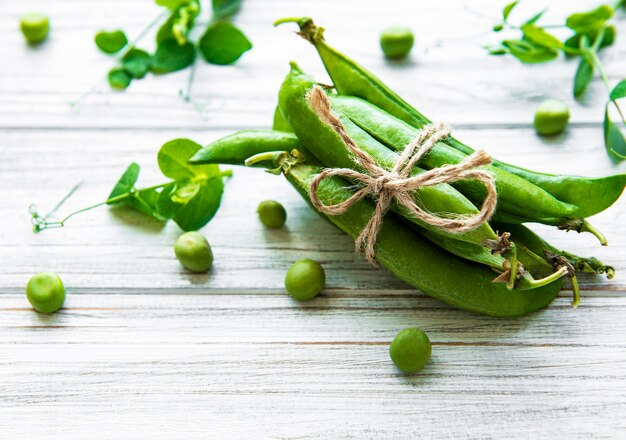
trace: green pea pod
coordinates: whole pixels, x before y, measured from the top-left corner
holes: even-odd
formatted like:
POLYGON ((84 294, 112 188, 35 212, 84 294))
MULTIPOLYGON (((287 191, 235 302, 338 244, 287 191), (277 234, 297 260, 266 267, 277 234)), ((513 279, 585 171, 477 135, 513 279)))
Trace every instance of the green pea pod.
MULTIPOLYGON (((351 153, 332 127, 322 121, 309 104, 306 98, 307 94, 317 84, 312 77, 302 72, 293 62, 291 69, 279 91, 279 104, 281 112, 287 119, 301 143, 321 162, 329 168, 352 168, 358 171, 363 171, 355 162, 351 153)), ((430 212, 442 212, 463 215, 474 214, 479 211, 472 203, 450 185, 443 184, 435 186, 422 188, 416 192, 415 201, 430 212)), ((362 149, 371 155, 382 168, 391 169, 398 155, 385 147, 348 120, 344 120, 348 132, 362 149)), ((402 206, 392 202, 392 210, 399 212, 409 220, 415 222, 424 228, 433 230, 442 235, 448 235, 453 238, 478 244, 487 239, 492 239, 497 237, 487 222, 473 230, 463 234, 457 234, 443 231, 415 218, 402 206)), ((416 168, 413 175, 423 171, 416 168)))
MULTIPOLYGON (((536 288, 530 291, 508 290, 504 284, 492 282, 494 274, 489 268, 471 263, 456 257, 425 240, 408 227, 393 214, 388 213, 377 236, 376 257, 379 264, 403 281, 433 297, 459 308, 487 315, 501 317, 513 317, 526 315, 544 307, 551 302, 562 287, 562 280, 558 279, 550 284, 536 288)), ((364 199, 354 204, 345 214, 325 217, 352 238, 356 238, 374 213, 374 207, 371 202, 364 199)), ((320 172, 322 168, 306 165, 296 165, 288 168, 285 174, 290 183, 298 190, 305 200, 309 201, 311 178, 320 172)), ((334 177, 321 182, 318 194, 325 205, 346 201, 353 193, 346 188, 347 183, 340 178, 334 177)))
POLYGON ((218 140, 212 143, 210 148, 202 148, 188 161, 192 164, 204 164, 208 163, 231 164, 243 164, 246 158, 262 152, 279 150, 284 151, 290 151, 298 147, 298 140, 296 136, 290 133, 270 130, 244 130, 218 140))
POLYGON ((273 120, 272 129, 273 130, 289 133, 294 133, 289 123, 280 110, 281 109, 277 106, 274 112, 273 120))
MULTIPOLYGON (((274 25, 289 22, 297 23, 300 28, 300 35, 314 45, 339 94, 360 97, 379 107, 399 119, 419 129, 431 121, 391 90, 378 78, 355 62, 328 45, 323 36, 323 29, 316 26, 309 17, 280 19, 274 25)), ((599 178, 557 175, 536 172, 495 160, 494 166, 527 180, 564 202, 577 206, 578 210, 573 215, 578 218, 590 217, 608 208, 620 197, 626 185, 626 173, 599 178)), ((474 152, 472 148, 452 137, 445 142, 450 146, 468 155, 474 152)))
MULTIPOLYGON (((287 148, 278 151, 272 150, 276 138, 274 132, 267 130, 256 130, 253 137, 248 130, 238 132, 216 141, 204 147, 201 155, 204 159, 193 163, 200 164, 212 163, 217 164, 249 165, 269 168, 273 172, 277 169, 274 164, 279 154, 292 151, 293 144, 285 145, 287 148), (250 150, 258 153, 246 160, 241 159, 250 150)), ((501 255, 492 254, 490 250, 481 244, 470 243, 440 235, 420 227, 413 223, 408 223, 414 230, 441 248, 461 258, 488 266, 500 273, 504 272, 506 259, 501 255)), ((537 275, 543 278, 552 272, 552 266, 543 258, 521 247, 521 252, 517 251, 517 258, 532 276, 537 275)), ((531 289, 541 284, 542 280, 535 280, 531 277, 518 280, 519 287, 531 289)))
MULTIPOLYGON (((498 168, 491 166, 489 170, 495 178, 498 192, 498 210, 496 217, 500 211, 517 215, 524 215, 540 222, 544 218, 562 217, 566 218, 571 217, 576 207, 560 201, 538 187, 519 177, 498 168)), ((418 135, 419 130, 385 112, 372 104, 359 98, 340 96, 331 96, 331 102, 335 111, 348 117, 352 121, 386 146, 396 150, 400 150, 418 135)), ((434 147, 420 160, 419 165, 429 169, 460 162, 468 156, 441 142, 434 147)), ((453 185, 476 203, 481 201, 485 194, 485 188, 476 181, 461 180, 453 185)))

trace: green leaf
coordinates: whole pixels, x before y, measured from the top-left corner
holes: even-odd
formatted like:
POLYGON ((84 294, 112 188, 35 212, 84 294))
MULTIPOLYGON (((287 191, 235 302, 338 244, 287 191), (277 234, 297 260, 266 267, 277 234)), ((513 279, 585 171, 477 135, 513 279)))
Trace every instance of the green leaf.
POLYGON ((186 198, 184 204, 180 204, 173 219, 181 228, 186 231, 197 230, 206 225, 213 217, 219 208, 223 192, 224 184, 221 176, 215 176, 205 180, 199 186, 197 190, 190 198, 186 198))
POLYGON ((595 41, 598 35, 598 32, 602 29, 604 30, 604 34, 601 42, 600 43, 600 48, 604 48, 613 45, 615 41, 616 33, 616 29, 613 25, 609 25, 602 28, 585 33, 577 33, 575 34, 564 42, 564 45, 570 48, 577 49, 580 47, 582 37, 586 37, 590 41, 595 41))
MULTIPOLYGON (((115 185, 113 189, 107 199, 111 199, 120 195, 128 193, 133 189, 136 182, 137 182, 140 170, 140 166, 136 163, 132 162, 127 168, 122 175, 115 185)), ((108 203, 113 204, 118 202, 108 203)))
POLYGON ((616 162, 623 160, 626 156, 626 139, 624 131, 624 123, 616 124, 611 120, 610 111, 610 106, 616 105, 612 102, 608 102, 606 106, 604 120, 604 133, 605 145, 608 154, 611 159, 616 162))
POLYGON ((573 92, 575 97, 580 97, 584 93, 591 81, 593 77, 594 69, 592 64, 588 61, 586 57, 582 57, 580 61, 575 75, 573 92))
POLYGON ((244 53, 252 48, 252 44, 244 34, 236 27, 228 22, 223 21, 214 23, 209 26, 199 42, 199 48, 206 61, 213 64, 224 65, 228 65, 233 63, 239 59, 244 53))
POLYGON ((133 48, 122 58, 121 65, 128 75, 135 79, 140 79, 144 77, 150 69, 152 57, 146 52, 140 49, 133 48))
POLYGON ((240 0, 212 0, 212 5, 213 19, 218 20, 232 17, 235 14, 240 10, 242 1, 240 0))
POLYGON ((124 200, 125 205, 143 213, 160 221, 164 221, 168 218, 161 215, 158 208, 158 201, 160 194, 156 189, 148 189, 135 192, 132 196, 124 200))
POLYGON ((616 85, 610 93, 610 99, 613 101, 626 97, 626 80, 622 80, 621 82, 616 85))
POLYGON ((533 24, 524 24, 521 28, 525 38, 539 46, 554 49, 560 49, 563 47, 563 43, 559 39, 545 31, 544 29, 537 26, 533 24))
POLYGON ((109 83, 111 87, 117 89, 122 90, 127 88, 130 84, 132 79, 128 73, 123 69, 119 68, 115 68, 110 70, 107 77, 109 83))
POLYGON ((190 1, 188 0, 154 0, 157 5, 166 7, 172 9, 178 8, 180 6, 190 1))
POLYGON ((520 1, 513 1, 505 6, 502 13, 503 17, 503 20, 506 21, 511 12, 519 2, 520 1))
POLYGON ((545 13, 547 10, 548 9, 544 9, 533 16, 523 24, 533 24, 537 22, 545 13))
POLYGON ((97 46, 100 50, 106 53, 111 54, 116 53, 122 49, 128 42, 126 35, 120 30, 116 30, 114 31, 101 31, 96 34, 94 39, 97 46))
POLYGON ((215 167, 210 165, 191 165, 187 162, 196 152, 202 148, 201 145, 189 139, 180 138, 169 141, 163 145, 159 151, 157 159, 160 170, 166 176, 178 181, 181 180, 191 179, 200 176, 210 176, 216 173, 215 167))
POLYGON ((170 40, 164 42, 158 46, 156 52, 152 58, 151 67, 153 73, 162 74, 181 70, 187 67, 193 63, 195 58, 195 46, 188 42, 180 46, 175 40, 170 40))
POLYGON ((605 22, 611 18, 614 12, 612 7, 608 5, 602 5, 592 10, 584 13, 576 13, 567 17, 566 24, 567 27, 579 33, 586 33, 597 29, 603 26, 605 22))
POLYGON ((488 46, 484 47, 488 52, 491 55, 504 55, 509 53, 509 51, 501 46, 497 46, 493 45, 495 46, 488 46))
POLYGON ((524 63, 535 64, 550 61, 558 57, 559 52, 553 49, 533 44, 531 42, 523 40, 503 40, 502 45, 508 49, 510 53, 524 63))
POLYGON ((156 41, 158 45, 171 40, 177 41, 180 46, 187 42, 187 35, 193 26, 200 11, 200 6, 198 0, 192 0, 183 3, 173 10, 171 14, 163 25, 159 29, 156 36, 156 41))

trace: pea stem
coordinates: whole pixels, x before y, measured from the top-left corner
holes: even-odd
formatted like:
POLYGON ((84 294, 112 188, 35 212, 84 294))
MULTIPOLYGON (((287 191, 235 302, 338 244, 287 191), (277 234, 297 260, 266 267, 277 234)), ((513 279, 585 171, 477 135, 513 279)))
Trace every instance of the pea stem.
POLYGON ((581 300, 580 290, 576 275, 572 275, 570 276, 570 280, 572 287, 574 296, 573 300, 571 304, 573 308, 577 308, 580 304, 581 300))
POLYGON ((543 278, 536 280, 529 276, 524 278, 524 290, 528 290, 538 288, 549 284, 559 279, 568 274, 568 268, 562 265, 558 270, 543 278))
POLYGON ((606 237, 601 231, 597 229, 593 226, 586 220, 583 220, 583 222, 580 228, 579 232, 588 232, 592 234, 596 237, 597 237, 603 247, 608 245, 608 241, 606 237))

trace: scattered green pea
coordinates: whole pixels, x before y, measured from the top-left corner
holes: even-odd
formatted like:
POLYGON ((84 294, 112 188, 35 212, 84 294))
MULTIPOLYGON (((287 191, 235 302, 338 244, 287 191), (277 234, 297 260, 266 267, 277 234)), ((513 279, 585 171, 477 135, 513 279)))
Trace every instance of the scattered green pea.
POLYGON ((279 203, 272 200, 264 200, 258 206, 257 211, 260 220, 267 228, 279 228, 283 226, 287 217, 286 209, 279 203))
POLYGON ((114 88, 119 90, 123 90, 127 88, 130 84, 132 80, 131 76, 123 69, 119 68, 115 68, 110 70, 107 77, 110 86, 114 88))
POLYGON ((564 131, 568 124, 570 115, 568 107, 560 101, 551 99, 545 101, 540 104, 535 113, 534 120, 534 125, 537 132, 542 135, 555 135, 564 131))
POLYGON ((389 350, 390 356, 394 364, 401 370, 408 373, 413 373, 422 369, 428 362, 431 356, 432 349, 430 341, 425 332, 417 328, 407 328, 398 333, 391 344, 389 350))
POLYGON ((120 30, 116 30, 112 31, 101 31, 96 34, 94 38, 95 43, 100 50, 108 54, 113 54, 119 52, 123 47, 127 45, 128 40, 124 32, 120 30))
POLYGON ((287 272, 285 279, 285 287, 288 293, 294 298, 301 301, 310 300, 319 294, 324 287, 325 283, 325 272, 321 265, 315 261, 310 259, 303 259, 295 262, 287 272))
POLYGON ((213 261, 213 256, 211 248, 206 238, 197 231, 183 233, 176 241, 174 247, 175 254, 182 266, 193 272, 206 272, 211 268, 213 261))
POLYGON ((414 36, 411 30, 406 27, 390 27, 382 32, 380 38, 380 45, 382 50, 386 57, 393 59, 401 59, 406 57, 410 52, 414 43, 414 36))
POLYGON ((20 20, 20 27, 23 34, 29 44, 38 44, 44 41, 48 36, 50 28, 49 18, 41 13, 36 13, 28 13, 23 15, 20 20))
POLYGON ((57 274, 50 272, 43 272, 35 275, 30 279, 26 287, 26 295, 28 300, 35 310, 42 313, 52 313, 57 311, 63 306, 66 296, 66 292, 63 284, 60 278, 57 274))

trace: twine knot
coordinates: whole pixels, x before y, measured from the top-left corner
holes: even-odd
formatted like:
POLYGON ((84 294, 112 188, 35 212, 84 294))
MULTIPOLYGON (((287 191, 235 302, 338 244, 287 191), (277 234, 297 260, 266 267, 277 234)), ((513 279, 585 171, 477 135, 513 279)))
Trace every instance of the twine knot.
POLYGON ((483 151, 475 152, 460 163, 432 169, 411 177, 411 172, 421 157, 425 154, 437 143, 450 135, 449 127, 442 123, 428 125, 422 129, 397 158, 391 170, 381 168, 368 153, 360 149, 348 134, 342 122, 333 114, 328 97, 317 85, 307 94, 307 100, 319 117, 333 128, 353 155, 355 161, 365 172, 361 172, 347 168, 326 168, 311 181, 310 199, 315 208, 327 215, 339 215, 344 213, 358 201, 369 195, 377 198, 374 214, 355 241, 356 251, 364 251, 366 258, 375 265, 375 243, 383 218, 393 201, 406 208, 410 214, 423 222, 450 233, 463 233, 475 229, 488 220, 495 210, 497 195, 494 177, 486 171, 476 168, 491 163, 491 158, 483 151), (410 193, 424 187, 453 182, 469 178, 477 179, 485 185, 487 193, 479 212, 473 216, 461 215, 450 218, 434 215, 421 208, 410 193), (359 183, 363 186, 346 200, 334 205, 326 205, 321 202, 318 193, 319 185, 323 180, 333 176, 340 176, 359 183))

